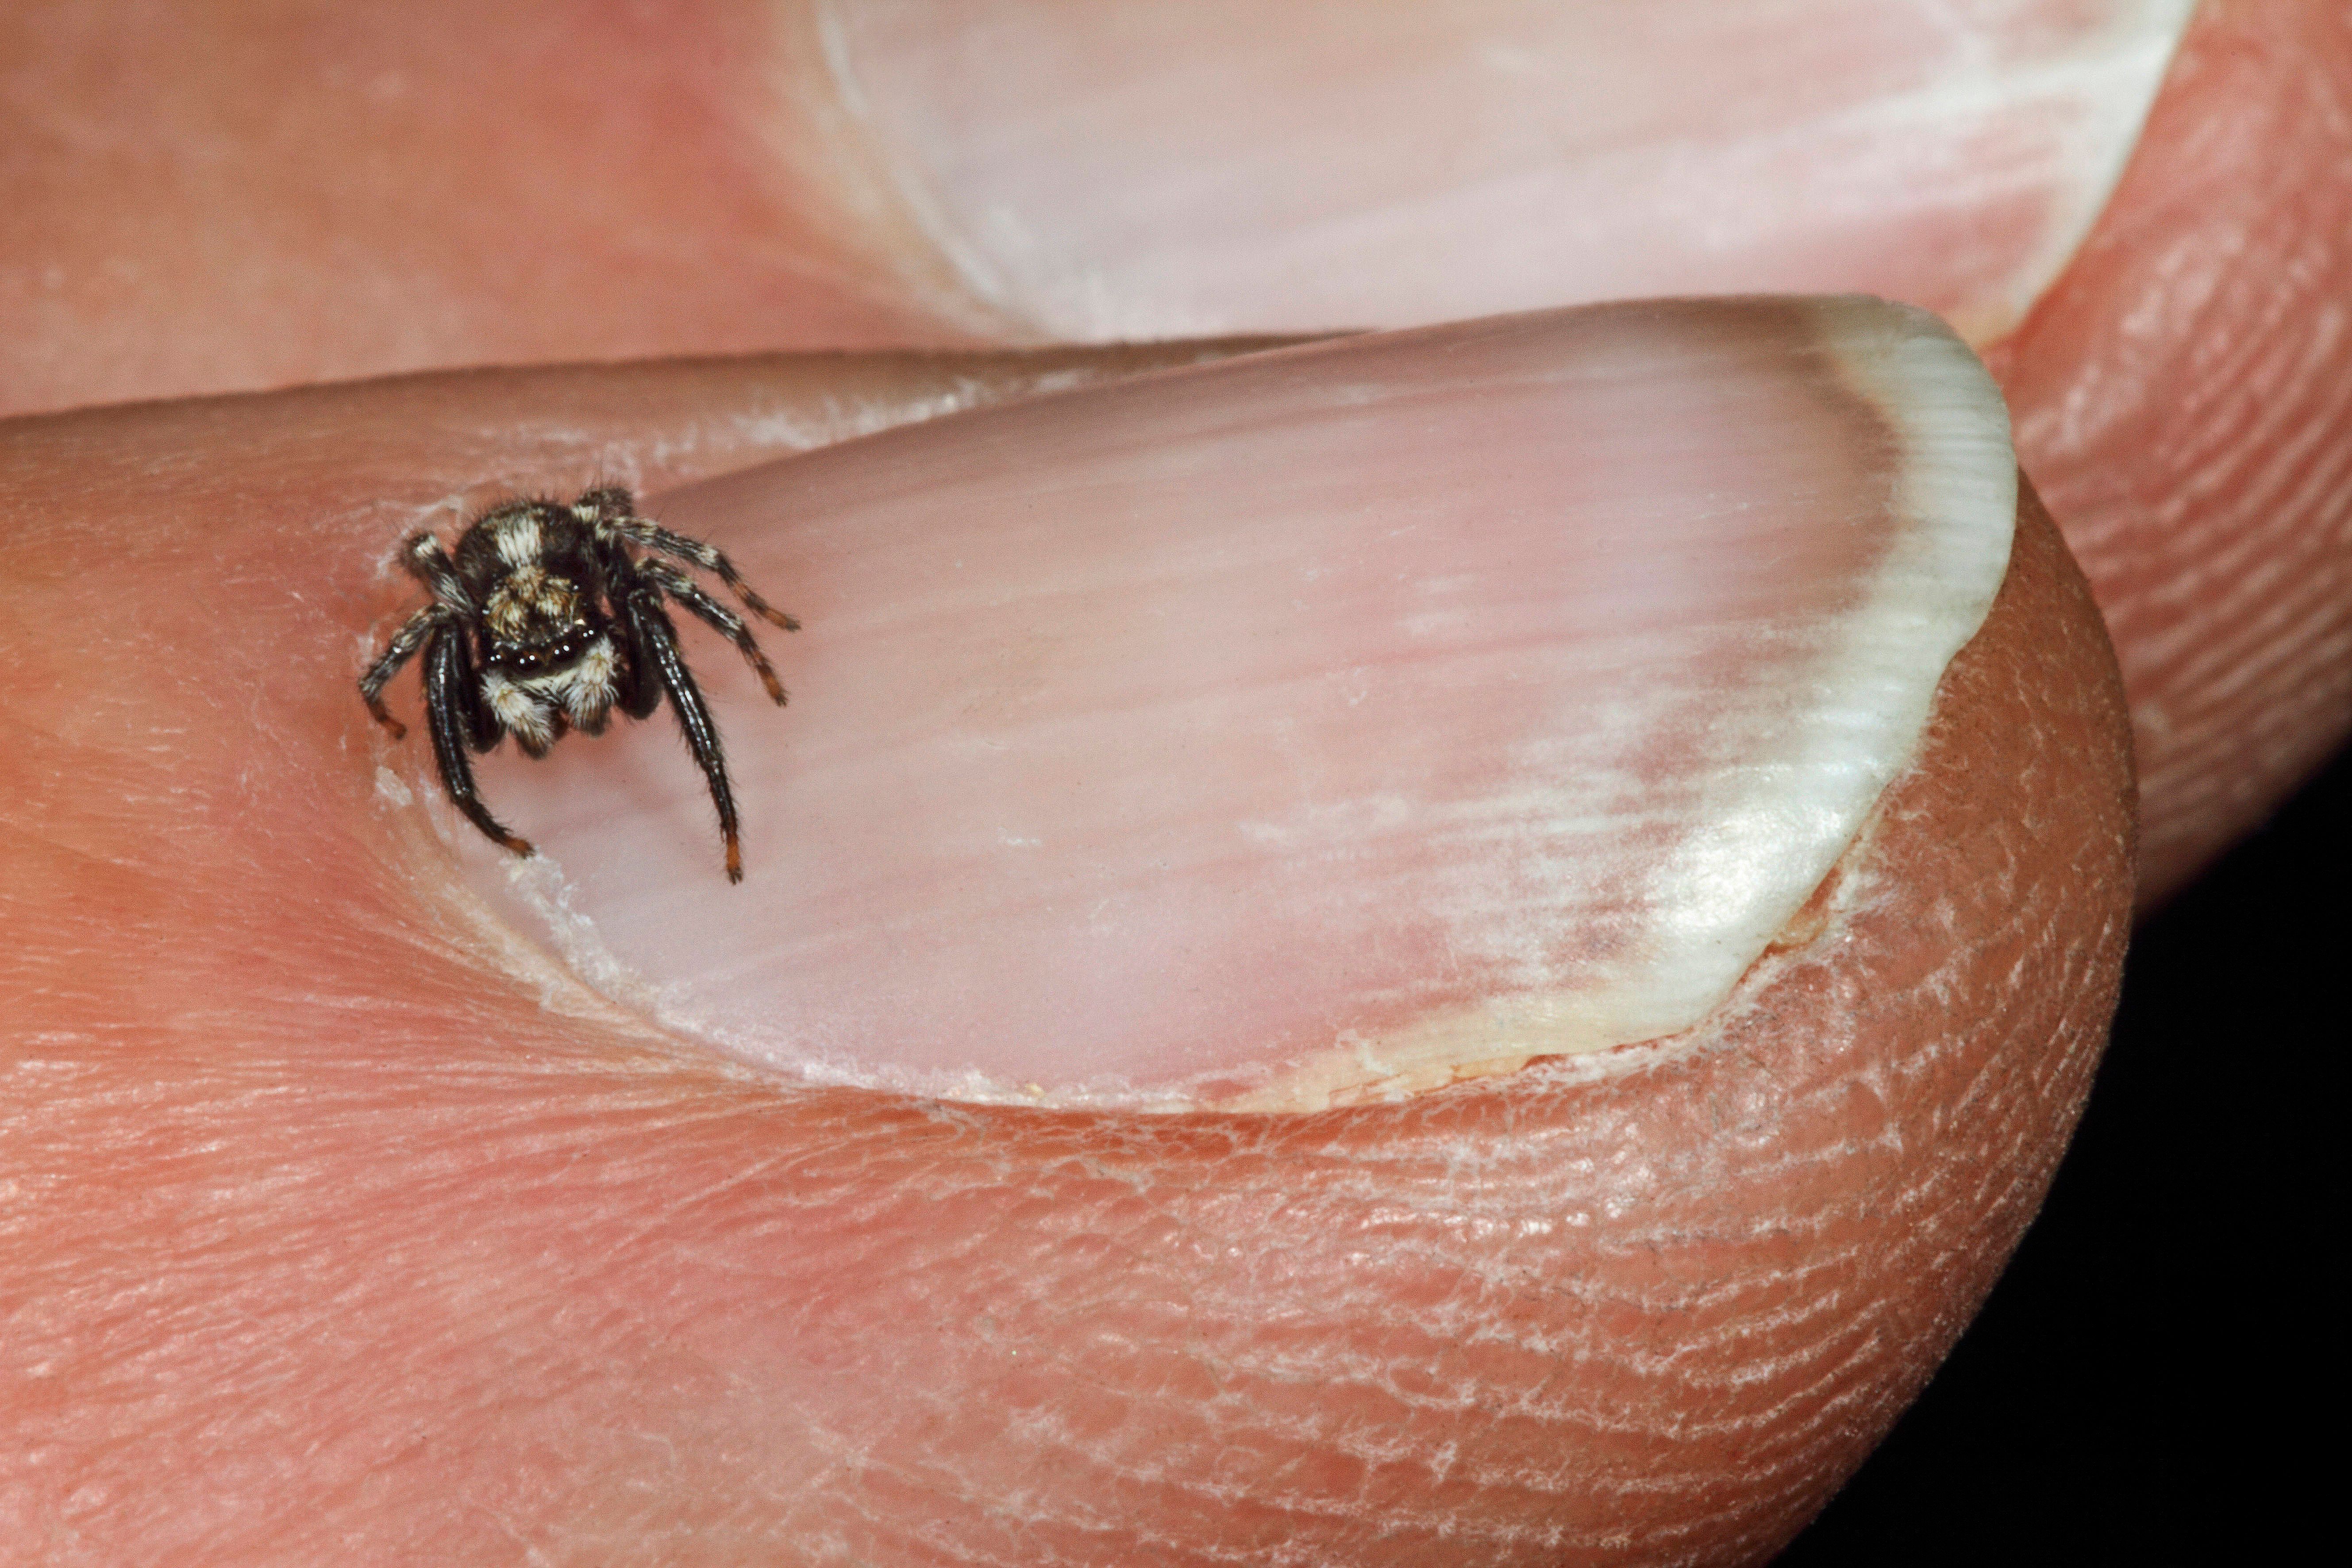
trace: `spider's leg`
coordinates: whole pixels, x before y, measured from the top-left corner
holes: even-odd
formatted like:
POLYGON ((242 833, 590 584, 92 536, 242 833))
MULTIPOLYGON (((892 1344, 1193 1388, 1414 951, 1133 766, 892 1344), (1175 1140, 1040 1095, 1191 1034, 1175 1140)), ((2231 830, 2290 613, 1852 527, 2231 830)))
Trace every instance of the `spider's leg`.
POLYGON ((724 841, 727 876, 731 883, 743 879, 737 813, 726 771, 718 730, 698 689, 678 652, 674 626, 662 606, 660 592, 647 584, 628 595, 623 605, 633 655, 639 665, 641 682, 651 673, 669 700, 693 755, 708 781, 724 841))
POLYGON ((399 557, 404 567, 433 592, 436 602, 455 611, 468 611, 474 606, 451 561, 435 535, 429 531, 420 531, 405 539, 399 557))
POLYGON ((456 700, 464 722, 467 743, 476 752, 486 752, 498 746, 508 729, 490 706, 484 690, 480 667, 472 640, 463 626, 452 624, 449 635, 452 660, 457 666, 456 700))
POLYGON ((470 680, 462 628, 449 626, 435 632, 426 649, 425 678, 427 710, 438 769, 445 788, 458 809, 487 837, 520 856, 533 854, 532 845, 499 825, 480 800, 467 754, 472 726, 468 705, 478 701, 478 692, 470 680))
POLYGON ((358 682, 361 694, 373 717, 388 730, 394 741, 405 735, 405 727, 389 712, 383 700, 383 689, 423 645, 436 627, 446 620, 446 613, 438 604, 426 605, 411 616, 394 634, 383 654, 373 662, 358 682))
POLYGON ((754 613, 786 630, 799 630, 799 623, 793 616, 773 607, 753 590, 722 552, 708 544, 661 527, 648 519, 614 510, 614 500, 627 500, 626 491, 593 491, 582 504, 597 506, 597 527, 638 546, 677 557, 719 577, 754 613))
POLYGON ((735 644, 758 675, 776 705, 787 702, 787 693, 744 620, 709 595, 683 573, 658 562, 648 562, 636 568, 641 578, 654 585, 735 644))
POLYGON ((644 720, 659 706, 664 690, 651 657, 641 649, 639 639, 632 629, 626 637, 627 652, 615 681, 615 706, 632 719, 644 720))
POLYGON ((634 516, 635 512, 635 499, 626 488, 616 486, 600 486, 583 492, 574 506, 575 514, 584 513, 592 521, 604 522, 634 516))
POLYGON ((596 547, 600 566, 604 574, 607 599, 618 626, 623 655, 615 683, 615 705, 632 719, 644 720, 660 704, 663 689, 653 658, 627 609, 631 598, 646 591, 637 567, 616 540, 600 541, 596 547))

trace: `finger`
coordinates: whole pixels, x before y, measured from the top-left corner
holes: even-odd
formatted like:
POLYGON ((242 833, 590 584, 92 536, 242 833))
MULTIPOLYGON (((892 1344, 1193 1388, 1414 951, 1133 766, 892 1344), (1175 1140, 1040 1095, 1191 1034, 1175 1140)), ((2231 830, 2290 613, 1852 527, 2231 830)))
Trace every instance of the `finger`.
MULTIPOLYGON (((2111 1004, 2130 899, 2126 730, 2095 616, 2036 507, 2023 502, 2007 579, 1964 647, 1830 635, 1795 679, 1760 668, 1749 695, 1795 723, 1863 660, 1898 689, 1933 691, 1885 792, 1849 822, 1835 875, 1685 1036, 1588 1068, 1542 1065, 1393 1103, 1270 1116, 1038 1110, 783 1083, 650 1024, 636 996, 602 997, 476 899, 344 678, 404 590, 379 566, 422 499, 458 489, 505 427, 518 485, 581 484, 589 460, 625 470, 844 405, 728 370, 625 373, 652 412, 631 438, 603 376, 470 377, 31 422, 10 432, 10 510, 49 519, 46 552, 7 558, 22 646, 82 681, 14 687, 6 836, 6 956, 33 1091, 0 1110, 0 1173, 44 1193, 44 1224, 5 1232, 11 1388, 41 1520, 129 1561, 204 1550, 247 1562, 311 1560, 356 1538, 454 1563, 505 1554, 744 1558, 831 1543, 866 1560, 1202 1561, 1304 1549, 1348 1562, 1423 1560, 1469 1542, 1489 1561, 1749 1560, 1791 1533, 1925 1376, 2028 1219, 2081 1098, 2111 1004), (87 600, 100 591, 137 637, 100 637, 87 600), (103 585, 53 566, 94 556, 115 562, 103 585)), ((1685 473, 1720 439, 1723 525, 1786 509, 1758 580, 1874 537, 1892 552, 1931 513, 1978 542, 1999 426, 1965 397, 1949 464, 1920 432, 1954 404, 1885 350, 1933 341, 1884 311, 1682 311, 1537 323, 1150 380, 1057 423, 960 420, 830 454, 817 474, 844 511, 779 512, 739 549, 752 581, 803 550, 809 649, 854 616, 845 561, 806 542, 926 500, 949 469, 1041 529, 1031 579, 1099 534, 1049 524, 1125 493, 1087 466, 1127 420, 1134 466, 1205 520, 1265 505, 1239 443, 1286 444, 1301 504, 1357 475, 1367 592, 1389 552, 1435 593, 1502 591, 1473 533, 1444 576, 1413 552, 1421 509, 1460 500, 1378 479, 1345 430, 1423 441, 1489 406, 1447 388, 1519 363, 1523 398, 1725 396, 1780 433, 1774 470, 1739 423, 1628 418, 1612 455, 1685 473)), ((1512 433, 1469 478, 1574 530, 1593 437, 1567 426, 1512 433)), ((984 627, 988 611, 917 561, 874 601, 984 627)), ((1311 647, 1254 639, 1299 682, 1352 655, 1306 582, 1311 647)), ((855 744, 859 711, 824 718, 821 681, 791 710, 745 706, 822 749, 855 744)), ((938 724, 988 693, 953 636, 940 643, 938 724)), ((1225 1000, 1245 1020, 1295 983, 1274 951, 1225 1000)), ((1516 695, 1468 684, 1454 721, 1475 763, 1486 710, 1516 695)), ((1793 612, 1780 636, 1849 623, 1867 592, 1793 612)), ((1327 857, 1381 871, 1366 821, 1327 857)), ((1147 817, 1102 852, 1148 861, 1159 834, 1147 817)), ((1521 838, 1528 897, 1549 883, 1546 846, 1521 838)), ((1446 974, 1404 947, 1387 989, 1446 974)), ((1661 574, 1655 633, 1688 632, 1661 574)), ((1186 641, 1105 654, 1184 662, 1186 641)))
POLYGON ((0 344, 7 411, 324 380, 428 366, 885 343, 1130 337, 1392 325, 1617 297, 1780 289, 1874 292, 1931 306, 1982 338, 2011 324, 2073 249, 2119 169, 2186 8, 2180 0, 2113 0, 1988 8, 1832 0, 1749 22, 1704 0, 1638 6, 1383 4, 1267 13, 1253 5, 1121 7, 1022 3, 952 7, 785 4, 745 13, 445 5, 383 17, 331 7, 299 26, 283 12, 143 17, 59 5, 15 7, 5 21, 16 312, 0 344))
POLYGON ((2190 33, 2128 174, 2080 256, 1997 359, 2015 413, 2021 458, 2066 532, 2106 616, 2130 692, 2143 805, 2143 897, 2159 901, 2264 818, 2352 734, 2352 346, 2341 302, 2352 294, 2352 13, 2339 7, 2257 4, 2207 6, 2190 33))
POLYGON ((0 159, 9 195, 0 413, 327 380, 425 367, 847 345, 967 342, 1012 335, 955 282, 869 173, 829 79, 813 7, 631 10, 542 2, 490 8, 447 3, 385 13, 336 7, 143 14, 59 3, 12 6, 0 19, 0 159))

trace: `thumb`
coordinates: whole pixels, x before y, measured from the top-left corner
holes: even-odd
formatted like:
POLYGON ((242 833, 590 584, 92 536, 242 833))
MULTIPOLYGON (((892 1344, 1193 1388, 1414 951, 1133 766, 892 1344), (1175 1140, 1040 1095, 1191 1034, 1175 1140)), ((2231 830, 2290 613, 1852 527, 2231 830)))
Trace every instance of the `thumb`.
POLYGON ((1998 405, 1952 339, 1888 307, 1783 303, 1538 316, 1185 371, 862 442, 667 501, 807 620, 783 667, 802 693, 780 713, 712 647, 712 689, 746 784, 748 880, 728 887, 688 761, 655 728, 565 744, 493 797, 556 850, 583 920, 615 951, 690 926, 693 942, 625 952, 654 984, 601 994, 475 889, 471 828, 438 836, 429 764, 384 751, 349 685, 370 626, 405 601, 377 567, 415 513, 383 502, 400 474, 580 484, 856 412, 916 411, 1018 379, 1002 363, 804 363, 443 378, 17 422, 0 479, 43 548, 9 554, 11 643, 36 662, 9 690, 0 955, 20 1083, 0 1108, 0 1183, 40 1196, 36 1223, 0 1228, 1 1400, 39 1539, 83 1542, 94 1561, 315 1562, 366 1540, 402 1560, 779 1558, 1204 1563, 1286 1553, 1339 1561, 1751 1562, 1793 1533, 1925 1380, 2027 1224, 2074 1121, 2113 1001, 2132 896, 2125 720, 2096 615, 2030 493, 2014 500, 1998 405), (1451 1087, 1289 1073, 1332 1108, 1169 1114, 1075 1101, 1106 1062, 1130 1086, 1294 1066, 1353 1030, 1371 1050, 1493 1002, 1506 1059, 1435 1054, 1451 1087), (1580 1044, 1524 1002, 1659 967, 1725 984, 1676 1034, 1498 1071, 1580 1044), (814 1083, 769 1066, 780 1037, 807 1068, 1055 1078, 1051 1110, 814 1083), (1026 802, 989 785, 1039 756, 1066 770, 1020 843, 982 829, 1026 802), (1453 747, 1383 746, 1381 700, 1411 702, 1453 747), (1201 660, 1243 668, 1230 726, 1185 683, 1201 660), (954 555, 957 506, 987 506, 1002 556, 954 555), (1843 731, 1864 761, 1844 778, 1810 743, 1843 731), (1128 994, 1087 984, 1129 943, 1128 994))

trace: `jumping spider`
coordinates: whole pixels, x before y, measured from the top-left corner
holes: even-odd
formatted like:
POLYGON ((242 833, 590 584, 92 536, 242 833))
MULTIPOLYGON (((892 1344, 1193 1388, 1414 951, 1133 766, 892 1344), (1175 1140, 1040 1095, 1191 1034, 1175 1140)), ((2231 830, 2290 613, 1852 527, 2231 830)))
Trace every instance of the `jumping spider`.
POLYGON ((779 706, 787 695, 744 621, 669 563, 634 556, 631 546, 677 558, 719 577, 756 614, 789 632, 799 624, 761 599, 719 551, 639 517, 628 490, 608 487, 588 490, 573 504, 517 499, 492 506, 467 525, 451 553, 427 531, 406 539, 400 560, 435 595, 403 625, 358 684, 371 714, 397 739, 406 731, 382 701, 384 686, 420 648, 425 657, 422 680, 439 776, 453 802, 486 836, 520 856, 533 847, 496 821, 479 798, 466 751, 488 752, 509 731, 532 757, 541 756, 571 729, 600 734, 613 708, 643 720, 667 696, 716 805, 730 882, 742 879, 738 819, 716 725, 681 656, 665 599, 681 605, 735 643, 779 706))

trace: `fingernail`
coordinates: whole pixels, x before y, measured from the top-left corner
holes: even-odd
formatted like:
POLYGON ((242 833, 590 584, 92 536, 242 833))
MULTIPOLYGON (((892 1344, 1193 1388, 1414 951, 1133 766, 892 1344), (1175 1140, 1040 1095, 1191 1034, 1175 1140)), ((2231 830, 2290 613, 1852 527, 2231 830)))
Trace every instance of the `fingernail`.
POLYGON ((863 120, 914 211, 978 294, 1055 337, 1087 339, 1406 324, 1592 300, 1764 290, 1874 292, 1930 307, 1980 342, 2013 322, 2073 251, 2117 176, 2191 6, 2185 0, 1958 7, 1919 0, 1832 0, 1759 9, 1704 0, 1528 5, 1078 5, 1013 0, 940 9, 893 0, 845 0, 824 13, 829 56, 844 103, 863 120))
POLYGON ((1969 352, 1922 311, 1845 300, 1600 307, 1340 341, 939 419, 672 493, 650 508, 666 526, 719 545, 804 630, 761 633, 793 699, 775 709, 726 642, 687 623, 683 635, 724 737, 742 813, 746 880, 725 881, 709 797, 667 711, 529 762, 509 752, 483 762, 485 797, 542 856, 518 864, 449 819, 470 875, 610 995, 670 1027, 782 1072, 944 1096, 1158 1107, 1306 1105, 1401 1094, 1506 1064, 1671 1036, 1706 1016, 1822 882, 1916 746, 1941 670, 1980 622, 2005 569, 2016 495, 2000 399, 1969 352))

